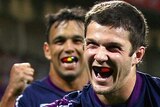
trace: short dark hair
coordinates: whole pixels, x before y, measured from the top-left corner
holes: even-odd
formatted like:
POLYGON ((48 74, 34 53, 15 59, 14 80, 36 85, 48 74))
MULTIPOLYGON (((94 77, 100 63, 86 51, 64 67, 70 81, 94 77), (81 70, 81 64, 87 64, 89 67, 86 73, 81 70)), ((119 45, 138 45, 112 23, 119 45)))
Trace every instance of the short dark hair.
POLYGON ((93 6, 90 11, 86 14, 85 33, 85 37, 86 35, 86 33, 87 27, 92 20, 102 25, 109 26, 116 28, 121 27, 125 30, 129 31, 130 32, 130 36, 129 38, 132 45, 132 50, 131 55, 138 47, 143 46, 147 46, 146 36, 148 35, 148 26, 145 18, 143 14, 135 7, 128 3, 124 1, 116 0, 118 1, 112 1, 102 2, 93 6))
POLYGON ((84 23, 85 19, 85 16, 86 10, 81 8, 82 7, 75 7, 70 9, 68 8, 64 8, 59 10, 57 13, 53 14, 48 14, 45 16, 46 20, 46 32, 45 34, 47 38, 47 42, 49 42, 49 33, 52 26, 55 22, 58 22, 57 26, 63 21, 75 20, 76 21, 84 23))

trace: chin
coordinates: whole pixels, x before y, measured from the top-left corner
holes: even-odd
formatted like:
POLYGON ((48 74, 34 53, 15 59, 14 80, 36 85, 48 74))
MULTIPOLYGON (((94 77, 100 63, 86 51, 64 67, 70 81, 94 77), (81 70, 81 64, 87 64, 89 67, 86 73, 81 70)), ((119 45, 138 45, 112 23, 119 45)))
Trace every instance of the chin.
POLYGON ((113 92, 113 88, 112 87, 102 86, 97 85, 93 85, 93 87, 96 93, 99 94, 108 94, 113 92))
POLYGON ((76 77, 75 75, 66 75, 62 77, 63 79, 69 82, 73 81, 77 78, 76 77))
POLYGON ((67 78, 75 78, 79 76, 81 74, 78 72, 72 71, 68 71, 62 74, 62 75, 67 78))
POLYGON ((104 95, 105 94, 113 93, 112 92, 111 90, 103 90, 99 89, 101 90, 96 90, 94 91, 98 94, 104 95))

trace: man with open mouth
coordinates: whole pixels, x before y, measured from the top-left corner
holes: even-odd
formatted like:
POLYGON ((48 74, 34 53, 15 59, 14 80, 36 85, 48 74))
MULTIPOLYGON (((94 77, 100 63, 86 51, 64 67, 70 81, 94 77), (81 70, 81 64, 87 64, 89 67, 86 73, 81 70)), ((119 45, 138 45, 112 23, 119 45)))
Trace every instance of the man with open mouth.
POLYGON ((127 2, 116 0, 99 3, 93 6, 90 11, 86 13, 85 32, 85 55, 87 63, 89 70, 89 75, 91 84, 87 86, 81 91, 73 92, 61 99, 45 107, 160 107, 160 79, 157 77, 153 77, 147 74, 138 71, 137 66, 141 61, 145 53, 147 43, 146 42, 146 37, 148 33, 148 26, 145 18, 141 12, 137 8, 127 2))
MULTIPOLYGON (((13 66, 14 70, 18 70, 22 75, 21 76, 21 80, 16 83, 18 87, 13 91, 12 89, 8 88, 11 91, 7 90, 6 92, 10 99, 4 101, 2 104, 3 107, 10 106, 8 107, 13 107, 16 98, 18 95, 18 97, 15 104, 16 107, 41 107, 56 100, 61 98, 65 95, 72 91, 78 90, 82 89, 84 85, 88 83, 88 75, 84 59, 84 51, 83 47, 84 41, 84 24, 85 10, 79 7, 75 7, 77 8, 70 8, 72 9, 67 8, 61 9, 56 13, 54 14, 50 14, 46 16, 47 21, 46 24, 46 39, 47 39, 43 46, 44 52, 46 59, 48 59, 50 64, 49 73, 44 79, 32 82, 23 92, 20 96, 13 92, 21 90, 22 92, 22 89, 29 79, 25 77, 29 75, 29 77, 33 78, 33 73, 32 75, 28 73, 27 75, 23 74, 23 71, 28 72, 27 68, 28 69, 34 70, 33 69, 30 64, 18 64, 13 66), (19 84, 23 84, 20 87, 19 84)), ((14 79, 17 80, 17 78, 14 79)))

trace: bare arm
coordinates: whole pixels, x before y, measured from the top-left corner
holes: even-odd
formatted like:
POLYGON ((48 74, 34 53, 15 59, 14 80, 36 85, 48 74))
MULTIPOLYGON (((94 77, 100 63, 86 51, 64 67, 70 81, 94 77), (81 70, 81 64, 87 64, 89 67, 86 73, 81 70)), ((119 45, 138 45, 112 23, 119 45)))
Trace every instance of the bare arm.
POLYGON ((10 78, 9 83, 6 89, 1 101, 1 105, 0 107, 14 107, 14 103, 15 103, 17 97, 22 93, 25 88, 28 82, 29 83, 33 81, 34 70, 29 63, 16 63, 18 64, 14 64, 10 72, 10 78))

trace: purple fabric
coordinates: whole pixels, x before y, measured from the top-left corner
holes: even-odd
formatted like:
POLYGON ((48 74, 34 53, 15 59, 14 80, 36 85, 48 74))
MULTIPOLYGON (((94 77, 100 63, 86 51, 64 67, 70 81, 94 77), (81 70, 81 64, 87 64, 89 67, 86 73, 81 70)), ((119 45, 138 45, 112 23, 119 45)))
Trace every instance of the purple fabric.
POLYGON ((136 83, 134 89, 128 101, 128 107, 130 107, 130 106, 135 104, 135 103, 138 99, 139 98, 142 86, 142 79, 138 73, 137 72, 137 76, 136 80, 137 78, 136 83))

